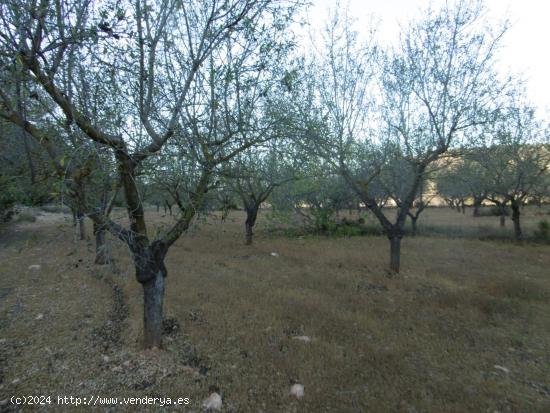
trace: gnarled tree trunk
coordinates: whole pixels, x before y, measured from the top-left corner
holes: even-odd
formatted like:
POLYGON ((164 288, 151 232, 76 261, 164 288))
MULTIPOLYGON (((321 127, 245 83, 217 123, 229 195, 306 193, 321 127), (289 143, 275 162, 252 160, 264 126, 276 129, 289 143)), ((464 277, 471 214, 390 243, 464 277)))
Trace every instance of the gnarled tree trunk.
POLYGON ((475 217, 479 217, 480 215, 480 208, 482 203, 481 199, 474 197, 473 208, 473 216, 475 217))
POLYGON ((404 231, 403 229, 404 223, 404 219, 402 220, 398 220, 398 222, 390 227, 386 227, 386 233, 388 238, 390 242, 390 269, 396 273, 399 273, 400 269, 400 251, 401 241, 404 235, 404 231))
POLYGON ((514 226, 514 233, 516 241, 522 241, 523 239, 523 235, 520 222, 520 205, 517 201, 513 201, 511 202, 512 214, 512 219, 514 226))
POLYGON ((255 206, 247 206, 246 208, 247 218, 245 222, 245 245, 251 245, 253 241, 253 228, 255 224, 257 217, 258 210, 258 206, 254 205, 255 206))
POLYGON ((388 236, 390 243, 390 269, 398 274, 400 270, 400 246, 402 235, 392 234, 388 236))
POLYGON ((136 268, 136 275, 137 281, 141 283, 144 296, 144 348, 160 348, 162 344, 163 305, 165 289, 165 279, 167 272, 164 262, 164 257, 166 253, 166 249, 157 242, 154 243, 144 251, 134 253, 134 260, 136 268))
POLYGON ((417 224, 418 216, 410 215, 412 230, 412 236, 416 236, 417 232, 417 224))
POLYGON ((146 283, 142 284, 144 296, 144 344, 145 348, 161 348, 163 312, 163 304, 165 285, 164 275, 162 272, 158 272, 155 278, 146 283))
POLYGON ((165 215, 168 209, 169 212, 169 215, 172 216, 172 204, 168 203, 170 202, 165 201, 164 206, 165 215))
POLYGON ((99 265, 103 265, 111 263, 111 254, 110 247, 106 240, 106 232, 105 228, 98 224, 99 223, 94 222, 93 229, 95 240, 96 253, 95 258, 95 264, 99 265))
POLYGON ((501 202, 496 202, 496 203, 498 210, 500 226, 503 227, 505 226, 506 218, 507 211, 506 210, 505 204, 501 202))

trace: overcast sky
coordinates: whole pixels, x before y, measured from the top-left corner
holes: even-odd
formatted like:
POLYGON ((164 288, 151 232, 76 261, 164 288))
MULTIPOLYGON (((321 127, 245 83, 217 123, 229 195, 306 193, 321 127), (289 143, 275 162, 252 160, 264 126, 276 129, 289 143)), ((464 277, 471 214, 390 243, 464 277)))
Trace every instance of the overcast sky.
MULTIPOLYGON (((550 0, 486 0, 489 18, 496 21, 507 19, 511 20, 512 26, 504 40, 504 47, 501 52, 500 59, 504 71, 510 71, 514 73, 522 73, 527 82, 528 97, 543 111, 550 110, 550 54, 548 46, 550 39, 550 0)), ((400 23, 404 24, 413 17, 421 15, 419 11, 426 8, 429 4, 429 0, 349 0, 350 15, 354 16, 357 20, 356 29, 360 30, 362 22, 366 24, 371 20, 369 16, 373 15, 381 21, 378 30, 380 40, 392 42, 398 39, 400 23)), ((307 14, 311 27, 318 31, 324 24, 329 9, 334 9, 337 0, 311 0, 312 6, 309 7, 307 14)), ((431 0, 436 7, 438 3, 444 4, 444 0, 431 0)), ((341 0, 341 5, 345 5, 347 1, 341 0)))

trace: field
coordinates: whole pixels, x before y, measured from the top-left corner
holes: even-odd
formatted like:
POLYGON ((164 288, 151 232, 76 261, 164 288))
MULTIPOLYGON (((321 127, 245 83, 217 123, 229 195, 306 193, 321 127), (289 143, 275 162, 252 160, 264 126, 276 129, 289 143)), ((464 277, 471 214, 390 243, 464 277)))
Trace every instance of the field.
MULTIPOLYGON (((233 212, 224 223, 214 215, 204 219, 174 245, 167 256, 166 333, 162 350, 142 351, 140 345, 142 295, 124 246, 113 240, 115 264, 101 267, 93 265, 93 241, 76 241, 69 215, 42 212, 36 222, 10 224, 0 229, 0 411, 19 411, 8 400, 13 395, 51 395, 51 411, 75 411, 75 407, 57 405, 57 396, 93 397, 189 397, 189 406, 102 406, 102 411, 202 411, 201 403, 213 389, 221 393, 225 412, 550 412, 550 245, 482 240, 477 235, 501 231, 496 217, 473 218, 444 208, 427 210, 419 221, 420 236, 403 239, 401 274, 387 272, 388 242, 384 237, 290 237, 269 231, 268 212, 261 213, 253 246, 243 246, 242 212, 233 212), (288 394, 293 382, 305 385, 305 396, 299 401, 288 394)), ((526 210, 525 233, 532 233, 541 217, 537 208, 526 210)), ((147 211, 152 233, 170 220, 152 209, 147 211)), ((21 411, 41 410, 36 406, 24 406, 21 411)), ((504 230, 511 233, 511 221, 504 230)))

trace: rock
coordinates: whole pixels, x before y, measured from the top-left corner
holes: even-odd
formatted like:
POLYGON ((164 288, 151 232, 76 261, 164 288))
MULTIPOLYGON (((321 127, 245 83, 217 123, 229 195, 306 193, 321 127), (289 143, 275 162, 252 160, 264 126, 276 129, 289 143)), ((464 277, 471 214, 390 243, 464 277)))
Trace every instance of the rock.
POLYGON ((15 379, 10 383, 13 385, 15 385, 19 383, 20 381, 21 380, 17 378, 15 379))
POLYGON ((300 336, 293 336, 292 338, 295 340, 302 341, 307 343, 311 342, 311 338, 308 336, 302 335, 300 336))
POLYGON ((292 385, 290 389, 290 395, 295 397, 298 399, 300 399, 304 397, 304 387, 302 384, 296 383, 292 385))
POLYGON ((103 355, 103 358, 102 358, 105 363, 107 363, 111 360, 110 359, 107 355, 103 355))
POLYGON ((30 265, 28 268, 28 270, 33 271, 40 271, 41 269, 41 265, 34 264, 36 265, 30 265))
POLYGON ((503 366, 498 365, 494 365, 494 368, 502 371, 508 374, 509 372, 510 374, 510 370, 507 368, 503 366))
POLYGON ((212 392, 209 397, 204 400, 202 405, 205 409, 210 410, 221 411, 222 405, 222 401, 221 396, 216 392, 212 392))
POLYGON ((44 317, 42 313, 39 313, 35 318, 35 320, 40 320, 44 317))
POLYGON ((271 256, 276 257, 277 257, 280 255, 276 252, 271 252, 271 256))

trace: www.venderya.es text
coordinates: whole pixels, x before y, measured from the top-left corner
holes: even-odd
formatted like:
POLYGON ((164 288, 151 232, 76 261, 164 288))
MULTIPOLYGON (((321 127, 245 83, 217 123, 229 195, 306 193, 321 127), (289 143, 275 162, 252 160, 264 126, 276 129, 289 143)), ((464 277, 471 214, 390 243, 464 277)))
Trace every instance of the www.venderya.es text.
POLYGON ((12 396, 9 401, 14 405, 40 406, 49 405, 83 406, 124 405, 156 405, 160 407, 167 406, 175 406, 188 405, 191 399, 187 397, 179 397, 175 398, 165 397, 104 397, 97 395, 92 395, 83 397, 67 396, 40 396, 28 395, 26 396, 12 396))

